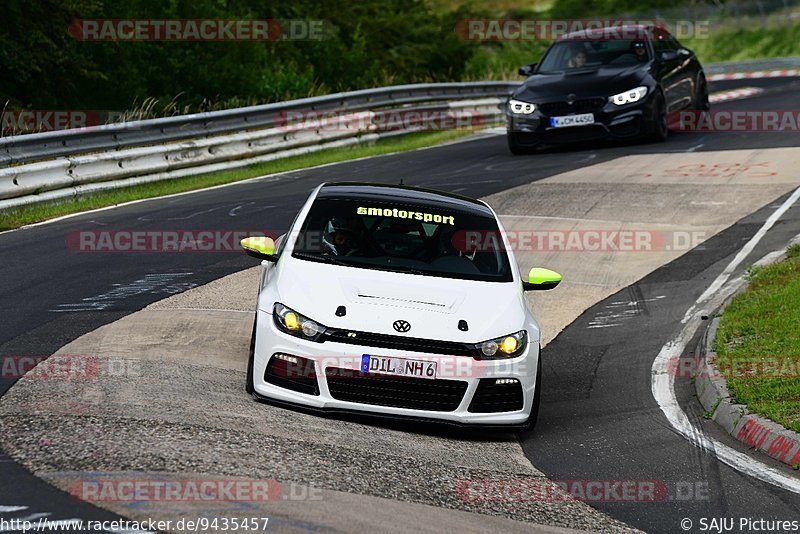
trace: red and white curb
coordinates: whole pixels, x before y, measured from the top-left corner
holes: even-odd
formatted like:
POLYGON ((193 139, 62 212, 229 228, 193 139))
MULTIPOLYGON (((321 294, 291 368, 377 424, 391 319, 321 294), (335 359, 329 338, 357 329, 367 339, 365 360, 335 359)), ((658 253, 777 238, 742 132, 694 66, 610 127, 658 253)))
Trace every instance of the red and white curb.
MULTIPOLYGON (((758 450, 779 461, 790 466, 800 465, 800 433, 789 430, 778 424, 763 417, 750 413, 744 405, 736 404, 728 391, 725 379, 719 372, 715 364, 716 354, 712 351, 705 349, 699 375, 695 383, 698 397, 705 410, 712 414, 712 419, 724 428, 726 432, 748 447, 758 450)), ((715 317, 708 330, 705 339, 705 347, 712 347, 720 319, 715 317)))
POLYGON ((709 96, 709 103, 717 103, 746 98, 757 95, 764 92, 764 88, 752 87, 746 87, 742 88, 718 92, 714 93, 709 96))
POLYGON ((707 81, 718 81, 728 80, 751 79, 770 78, 791 77, 795 77, 800 76, 800 69, 780 69, 778 70, 767 70, 747 72, 731 73, 720 73, 707 76, 707 81))
MULTIPOLYGON (((651 390, 654 398, 674 430, 695 445, 741 473, 800 495, 800 478, 794 473, 765 464, 748 454, 723 443, 696 426, 683 409, 675 393, 675 373, 670 368, 671 363, 679 359, 703 323, 706 316, 710 316, 746 283, 743 275, 730 279, 736 269, 752 252, 763 237, 800 197, 800 186, 767 218, 759 230, 739 251, 727 266, 687 311, 680 323, 684 326, 678 334, 664 345, 654 360, 651 370, 651 390)), ((781 250, 769 254, 753 264, 757 266, 770 261, 775 261, 785 252, 781 250)), ((800 241, 800 235, 792 241, 800 241)))

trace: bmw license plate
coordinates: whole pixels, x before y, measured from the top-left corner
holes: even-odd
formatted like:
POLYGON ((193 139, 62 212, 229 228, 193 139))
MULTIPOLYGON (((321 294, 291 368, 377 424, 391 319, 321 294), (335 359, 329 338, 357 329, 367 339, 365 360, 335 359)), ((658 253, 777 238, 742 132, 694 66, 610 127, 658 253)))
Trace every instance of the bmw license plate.
POLYGON ((550 117, 550 123, 551 127, 564 127, 594 124, 594 117, 592 113, 588 113, 584 114, 555 117, 550 117))
POLYGON ((423 361, 363 354, 361 364, 361 372, 413 377, 431 379, 436 379, 437 362, 423 361))

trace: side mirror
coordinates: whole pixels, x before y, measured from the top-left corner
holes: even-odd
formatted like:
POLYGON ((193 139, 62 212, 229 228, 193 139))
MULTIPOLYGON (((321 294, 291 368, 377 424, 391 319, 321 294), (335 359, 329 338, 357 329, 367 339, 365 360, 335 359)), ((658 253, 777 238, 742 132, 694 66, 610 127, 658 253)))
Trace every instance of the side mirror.
POLYGON ((678 52, 673 50, 664 50, 666 51, 662 51, 660 55, 660 59, 665 62, 673 61, 677 59, 678 59, 678 52))
POLYGON ((271 238, 264 236, 253 236, 241 240, 240 244, 247 254, 258 259, 270 261, 277 261, 278 258, 275 254, 275 243, 271 238))
POLYGON ((518 73, 523 76, 528 76, 532 75, 537 64, 538 63, 530 63, 532 64, 525 65, 519 68, 518 73))
POLYGON ((534 267, 529 272, 527 282, 523 281, 523 291, 540 290, 547 290, 552 289, 559 285, 562 279, 561 274, 545 268, 534 267))

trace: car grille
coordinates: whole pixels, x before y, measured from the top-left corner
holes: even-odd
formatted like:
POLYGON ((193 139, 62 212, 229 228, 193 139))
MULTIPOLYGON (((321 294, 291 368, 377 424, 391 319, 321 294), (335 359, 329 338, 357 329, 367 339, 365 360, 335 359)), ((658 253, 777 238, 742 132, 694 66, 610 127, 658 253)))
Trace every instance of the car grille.
POLYGON ((523 409, 523 393, 520 381, 509 384, 496 384, 496 379, 481 379, 477 388, 476 392, 470 405, 468 411, 472 413, 488 413, 517 411, 523 409))
POLYGON ((594 98, 575 100, 573 104, 569 104, 565 101, 553 102, 540 104, 539 107, 542 113, 551 116, 566 115, 574 113, 586 113, 599 110, 605 103, 606 99, 598 97, 594 98))
POLYGON ((317 377, 313 360, 308 359, 296 356, 288 356, 294 359, 298 363, 294 363, 275 357, 280 355, 276 353, 270 360, 265 370, 264 380, 268 383, 281 387, 302 393, 313 395, 319 395, 319 390, 317 377))
POLYGON ((475 350, 467 344, 462 343, 388 335, 375 333, 334 329, 329 329, 320 337, 320 341, 331 341, 348 344, 422 352, 452 356, 467 356, 479 358, 475 350))
POLYGON ((450 412, 457 409, 469 385, 465 381, 406 377, 399 377, 363 372, 347 369, 328 367, 325 372, 329 390, 332 397, 339 400, 374 405, 421 410, 450 412))

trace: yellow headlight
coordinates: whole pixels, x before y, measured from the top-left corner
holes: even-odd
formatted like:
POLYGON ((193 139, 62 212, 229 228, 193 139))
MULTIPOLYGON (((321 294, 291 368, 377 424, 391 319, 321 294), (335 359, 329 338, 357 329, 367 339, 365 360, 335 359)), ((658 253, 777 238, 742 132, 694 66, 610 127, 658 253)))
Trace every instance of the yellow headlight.
POLYGON ((287 312, 283 317, 284 323, 288 329, 293 330, 299 330, 300 326, 298 316, 293 312, 287 312))
POLYGON ((503 352, 507 354, 512 354, 519 348, 519 341, 515 337, 509 336, 504 338, 500 344, 499 349, 503 352))

